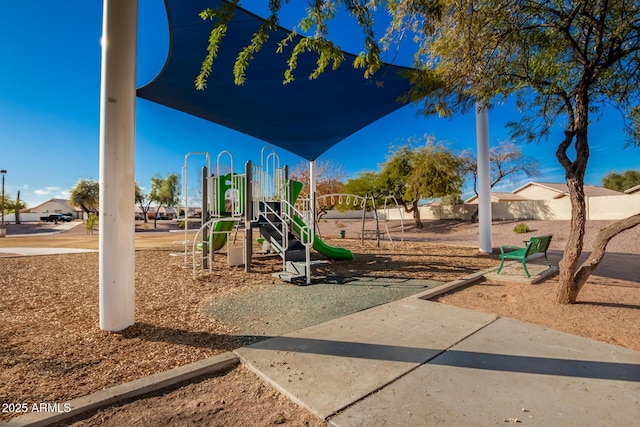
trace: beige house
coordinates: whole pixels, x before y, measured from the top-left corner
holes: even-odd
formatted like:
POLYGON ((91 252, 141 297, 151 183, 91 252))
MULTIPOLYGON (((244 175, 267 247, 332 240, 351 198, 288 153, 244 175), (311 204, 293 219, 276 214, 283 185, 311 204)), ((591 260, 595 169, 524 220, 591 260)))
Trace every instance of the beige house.
MULTIPOLYGON (((32 208, 28 208, 20 210, 20 218, 22 222, 36 222, 40 221, 40 217, 55 213, 64 214, 69 214, 75 219, 84 219, 85 215, 81 208, 71 206, 68 199, 53 198, 39 205, 32 208)), ((168 207, 161 207, 158 215, 171 219, 176 219, 178 215, 178 208, 168 207)), ((136 219, 142 219, 142 211, 139 206, 134 205, 134 210, 136 219)), ((14 222, 16 217, 12 214, 5 214, 5 222, 14 222)), ((189 212, 193 215, 199 214, 200 208, 191 208, 189 212)), ((156 207, 149 208, 149 214, 156 214, 156 207)))
MULTIPOLYGON (((507 202, 529 200, 522 196, 513 193, 505 192, 491 192, 491 203, 503 202, 507 202)), ((465 203, 472 204, 478 204, 478 196, 474 194, 474 196, 465 201, 465 203)))
POLYGON ((625 194, 640 194, 640 185, 637 185, 624 191, 625 194))
POLYGON ((38 221, 40 216, 44 216, 55 213, 66 214, 70 214, 75 219, 83 218, 83 213, 81 209, 70 205, 67 199, 53 198, 33 208, 27 208, 20 211, 21 217, 23 221, 38 221))
POLYGON ((172 219, 176 219, 178 216, 178 209, 173 207, 168 207, 162 206, 158 209, 156 206, 151 206, 147 214, 149 218, 153 218, 156 214, 163 218, 172 219))
MULTIPOLYGON (((514 194, 520 195, 529 200, 546 200, 563 198, 569 196, 568 188, 566 184, 556 183, 530 182, 513 191, 514 194)), ((623 193, 601 187, 589 185, 584 185, 585 197, 597 197, 622 195, 623 193)))
MULTIPOLYGON (((548 200, 561 199, 569 196, 568 188, 566 184, 558 183, 530 182, 509 193, 505 192, 491 192, 491 198, 492 202, 509 202, 531 200, 548 200)), ((588 185, 584 185, 585 197, 619 196, 625 194, 620 192, 596 186, 588 185)), ((473 196, 466 201, 466 203, 473 204, 478 204, 477 196, 473 196)))

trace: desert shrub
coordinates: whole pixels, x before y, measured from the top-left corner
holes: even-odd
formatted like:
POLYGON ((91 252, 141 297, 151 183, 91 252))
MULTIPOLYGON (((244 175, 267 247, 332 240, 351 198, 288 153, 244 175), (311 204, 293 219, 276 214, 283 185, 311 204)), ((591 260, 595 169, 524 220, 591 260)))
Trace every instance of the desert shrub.
POLYGON ((518 234, 522 234, 530 232, 532 230, 524 223, 518 223, 514 228, 514 232, 518 234))
POLYGON ((91 212, 87 217, 86 228, 88 234, 93 234, 93 232, 98 221, 98 217, 95 213, 91 212))

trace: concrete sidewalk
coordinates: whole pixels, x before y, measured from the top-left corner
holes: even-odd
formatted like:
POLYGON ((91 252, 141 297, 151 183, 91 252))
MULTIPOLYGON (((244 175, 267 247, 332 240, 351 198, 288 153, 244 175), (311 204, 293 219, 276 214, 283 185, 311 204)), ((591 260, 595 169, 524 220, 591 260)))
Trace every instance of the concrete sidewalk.
POLYGON ((36 248, 30 247, 5 247, 0 249, 0 258, 4 258, 28 256, 51 255, 70 254, 75 253, 98 252, 98 250, 91 249, 69 248, 36 248))
POLYGON ((507 318, 436 303, 423 299, 428 292, 261 342, 235 351, 244 364, 291 398, 317 415, 337 426, 469 425, 480 426, 512 423, 533 426, 635 425, 640 417, 640 352, 595 341, 507 318))

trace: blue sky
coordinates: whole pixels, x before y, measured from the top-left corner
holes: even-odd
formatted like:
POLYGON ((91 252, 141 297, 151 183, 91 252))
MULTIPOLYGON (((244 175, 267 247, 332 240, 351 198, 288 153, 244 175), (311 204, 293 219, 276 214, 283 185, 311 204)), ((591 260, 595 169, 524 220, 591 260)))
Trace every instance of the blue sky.
MULTIPOLYGON (((18 189, 30 208, 53 197, 65 197, 79 179, 86 178, 97 180, 99 176, 99 111, 102 14, 102 2, 82 0, 34 0, 27 2, 19 0, 0 0, 0 160, 0 168, 7 170, 5 191, 15 199, 18 189)), ((186 152, 208 151, 214 159, 223 150, 231 150, 236 165, 242 165, 247 160, 259 161, 263 142, 239 133, 144 100, 138 100, 136 123, 136 181, 148 190, 151 177, 171 173, 180 175, 186 152)), ((447 119, 421 117, 413 107, 409 106, 395 112, 346 139, 321 157, 340 163, 351 177, 362 171, 373 170, 384 161, 390 144, 401 144, 411 138, 432 134, 437 140, 446 141, 455 149, 475 148, 475 117, 471 115, 447 119)), ((591 158, 585 183, 598 185, 607 172, 639 168, 637 148, 624 149, 624 137, 618 112, 606 112, 590 131, 591 158)), ((163 0, 139 0, 138 87, 154 79, 164 63, 169 42, 163 0)), ((564 182, 564 174, 554 155, 560 135, 542 144, 520 144, 523 152, 539 161, 543 175, 539 181, 564 182)), ((489 115, 491 145, 508 138, 505 122, 519 118, 519 112, 509 104, 493 109, 489 115)), ((336 34, 343 49, 352 52, 360 51, 353 29, 341 25, 336 34)), ((282 164, 297 165, 301 159, 282 150, 277 150, 282 164)), ((402 65, 410 65, 410 49, 404 49, 395 61, 402 65)), ((287 27, 295 18, 285 16, 282 23, 287 27)), ((514 189, 525 182, 510 183, 506 190, 514 189)))

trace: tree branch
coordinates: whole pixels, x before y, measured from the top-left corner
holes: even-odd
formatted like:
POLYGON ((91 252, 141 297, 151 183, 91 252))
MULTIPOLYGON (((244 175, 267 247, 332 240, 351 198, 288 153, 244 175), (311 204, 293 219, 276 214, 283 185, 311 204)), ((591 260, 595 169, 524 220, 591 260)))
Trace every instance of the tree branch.
POLYGON ((599 232, 594 242, 591 254, 587 260, 578 268, 575 274, 575 282, 577 286, 576 295, 586 282, 593 272, 603 259, 607 246, 610 240, 622 232, 640 225, 640 213, 619 221, 618 221, 599 232))

